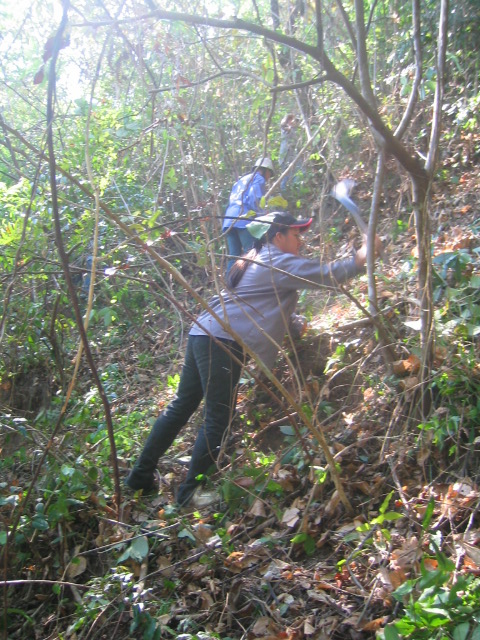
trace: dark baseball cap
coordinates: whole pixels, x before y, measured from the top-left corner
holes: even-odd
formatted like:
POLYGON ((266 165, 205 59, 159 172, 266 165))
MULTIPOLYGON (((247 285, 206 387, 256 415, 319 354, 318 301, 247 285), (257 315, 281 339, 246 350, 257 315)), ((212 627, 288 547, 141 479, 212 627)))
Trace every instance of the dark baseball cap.
POLYGON ((279 227, 284 227, 297 228, 301 230, 305 230, 308 229, 312 222, 312 218, 296 219, 291 213, 285 212, 271 212, 256 218, 246 226, 251 235, 260 240, 266 233, 272 236, 279 231, 279 227))
POLYGON ((273 212, 274 217, 272 221, 273 223, 291 227, 294 228, 305 229, 309 228, 312 222, 312 218, 295 218, 291 213, 285 212, 273 212))

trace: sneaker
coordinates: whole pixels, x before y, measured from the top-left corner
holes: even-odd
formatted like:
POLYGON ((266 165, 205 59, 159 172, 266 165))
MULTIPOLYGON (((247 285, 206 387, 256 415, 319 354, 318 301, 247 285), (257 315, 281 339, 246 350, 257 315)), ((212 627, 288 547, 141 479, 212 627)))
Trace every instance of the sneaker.
POLYGON ((209 506, 221 502, 221 497, 219 492, 215 490, 207 490, 203 488, 198 487, 194 492, 192 497, 187 506, 192 506, 198 508, 209 506))
POLYGON ((158 492, 159 484, 157 475, 153 475, 149 480, 137 480, 131 471, 124 481, 124 488, 130 491, 137 492, 142 490, 142 495, 152 494, 158 492))

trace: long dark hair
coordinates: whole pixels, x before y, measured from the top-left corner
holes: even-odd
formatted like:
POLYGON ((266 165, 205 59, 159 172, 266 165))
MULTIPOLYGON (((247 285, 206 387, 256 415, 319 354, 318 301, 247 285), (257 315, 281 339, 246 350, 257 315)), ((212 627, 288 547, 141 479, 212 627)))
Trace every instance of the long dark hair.
POLYGON ((226 278, 226 285, 228 289, 233 289, 238 285, 250 263, 255 260, 258 254, 264 245, 272 241, 276 234, 279 233, 286 234, 291 226, 288 225, 280 224, 273 222, 270 225, 266 233, 259 239, 255 239, 252 249, 234 262, 226 278))

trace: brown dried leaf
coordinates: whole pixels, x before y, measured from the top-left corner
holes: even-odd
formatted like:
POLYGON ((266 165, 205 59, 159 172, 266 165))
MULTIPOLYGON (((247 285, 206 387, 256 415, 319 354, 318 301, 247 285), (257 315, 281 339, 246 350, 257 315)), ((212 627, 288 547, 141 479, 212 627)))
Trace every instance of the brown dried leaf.
POLYGON ((408 375, 416 375, 420 369, 420 361, 418 357, 410 353, 409 358, 396 361, 392 365, 394 374, 400 377, 408 375))
POLYGON ((227 557, 225 561, 225 565, 231 570, 235 572, 239 572, 244 570, 246 568, 255 565, 258 561, 258 557, 238 551, 237 552, 233 552, 227 557))
POLYGON ((400 389, 407 392, 412 390, 418 387, 419 383, 419 379, 415 376, 411 376, 400 380, 399 385, 400 389))
POLYGON ((291 528, 295 526, 299 519, 299 508, 288 508, 284 513, 281 522, 291 528))
POLYGON ((87 566, 87 559, 83 556, 75 556, 68 565, 67 570, 67 575, 69 579, 73 579, 82 574, 86 570, 87 566))
POLYGON ((255 623, 251 631, 255 637, 265 640, 268 638, 276 638, 280 637, 276 634, 280 631, 280 627, 270 618, 265 616, 261 616, 255 623))
POLYGON ((441 515, 444 516, 454 517, 458 512, 470 506, 472 502, 476 501, 479 497, 479 493, 474 484, 469 478, 464 478, 463 480, 448 486, 446 493, 441 500, 441 515))
POLYGON ((325 515, 327 516, 331 516, 334 514, 338 507, 341 501, 340 496, 337 490, 335 490, 326 506, 325 507, 325 515))
POLYGON ((422 551, 419 542, 414 535, 410 539, 406 540, 402 547, 391 552, 390 557, 390 564, 393 569, 408 569, 414 566, 414 565, 422 555, 422 551))
POLYGON ((389 617, 385 616, 373 620, 361 626, 362 630, 365 631, 376 631, 383 627, 387 622, 389 617))
POLYGON ((304 627, 303 631, 306 636, 314 634, 316 630, 314 624, 314 619, 312 616, 310 619, 306 619, 304 623, 304 627))
POLYGON ((195 537, 201 542, 205 543, 215 534, 210 527, 201 523, 194 526, 195 537))
POLYGON ((171 560, 167 557, 163 556, 159 556, 156 561, 159 570, 161 570, 161 575, 165 577, 171 577, 174 573, 171 560))
POLYGON ((402 569, 396 569, 390 572, 386 567, 381 567, 379 570, 383 585, 387 591, 391 592, 395 590, 404 583, 407 579, 406 572, 402 569))
POLYGON ((235 484, 240 487, 243 488, 250 488, 254 486, 255 481, 253 478, 249 477, 240 477, 235 480, 235 484))
POLYGON ((209 610, 214 605, 214 601, 212 597, 207 591, 202 591, 197 594, 198 599, 196 603, 196 608, 199 610, 209 610))
POLYGON ((248 513, 256 517, 266 517, 266 513, 263 501, 259 499, 255 499, 248 513))
POLYGON ((263 578, 268 581, 279 579, 286 576, 283 575, 290 567, 291 565, 279 559, 274 559, 269 565, 264 574, 263 573, 263 578))

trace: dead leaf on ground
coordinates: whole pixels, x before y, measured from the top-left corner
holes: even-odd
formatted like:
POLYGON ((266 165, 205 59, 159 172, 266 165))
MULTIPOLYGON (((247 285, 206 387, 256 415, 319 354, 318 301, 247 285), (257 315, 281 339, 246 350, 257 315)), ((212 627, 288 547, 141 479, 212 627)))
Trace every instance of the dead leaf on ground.
POLYGON ((257 517, 266 517, 266 513, 264 503, 263 501, 259 499, 255 499, 255 500, 250 508, 248 512, 250 516, 251 515, 257 517))
POLYGON ((441 501, 441 510, 440 508, 441 517, 455 518, 460 512, 471 507, 472 503, 476 502, 480 496, 475 484, 470 478, 465 478, 460 481, 448 486, 446 493, 440 497, 441 501))
POLYGON ((307 618, 304 623, 303 631, 306 636, 311 635, 313 635, 315 632, 314 620, 313 616, 308 618, 307 618))
POLYGON ((403 569, 397 569, 390 571, 384 567, 380 567, 379 572, 381 577, 382 583, 386 590, 392 592, 402 585, 407 579, 407 575, 403 569))
POLYGON ((392 551, 390 555, 390 564, 393 569, 408 569, 413 567, 415 563, 419 560, 423 553, 419 541, 414 535, 411 538, 407 539, 401 547, 392 551))
POLYGON ((159 556, 156 561, 159 570, 161 570, 161 575, 165 577, 171 577, 174 573, 171 560, 167 557, 163 556, 159 556))
POLYGON ((408 392, 413 390, 419 386, 419 381, 418 377, 414 376, 409 376, 399 381, 399 388, 403 391, 408 392))
POLYGON ((263 576, 265 580, 269 581, 282 578, 285 571, 286 571, 290 568, 290 564, 279 559, 274 559, 268 566, 263 576))
POLYGON ((235 484, 238 486, 242 488, 251 488, 254 486, 255 482, 254 478, 248 477, 240 477, 235 479, 235 484))
POLYGON ((480 548, 478 545, 480 541, 480 530, 471 530, 462 534, 458 534, 453 536, 456 545, 457 545, 463 550, 470 561, 470 568, 471 570, 473 564, 473 570, 478 570, 480 567, 480 548))
POLYGON ((419 358, 415 354, 410 354, 408 358, 406 359, 399 360, 393 363, 393 372, 395 375, 400 377, 409 375, 410 376, 414 376, 419 372, 421 363, 419 358))
POLYGON ((87 566, 87 559, 83 556, 75 556, 71 561, 68 566, 67 571, 67 575, 69 579, 73 579, 82 574, 86 570, 87 566))
POLYGON ((291 528, 295 526, 299 519, 299 509, 294 507, 295 508, 290 508, 285 511, 282 518, 282 523, 291 528))
POLYGON ((325 515, 328 516, 332 516, 336 511, 341 501, 340 496, 337 490, 335 490, 330 499, 325 507, 325 515))
POLYGON ((368 622, 361 626, 362 630, 365 631, 376 631, 383 627, 387 622, 388 621, 388 617, 384 616, 383 617, 377 618, 368 622))
POLYGON ((245 553, 240 551, 235 551, 230 554, 225 560, 225 565, 232 571, 237 573, 242 571, 246 568, 253 566, 258 563, 260 559, 257 555, 245 553))
POLYGON ((261 616, 255 623, 251 631, 253 635, 261 640, 268 640, 271 638, 275 639, 280 637, 277 633, 280 633, 281 629, 278 624, 273 621, 272 619, 265 616, 261 616))
POLYGON ((194 526, 194 535, 200 542, 205 543, 215 534, 210 527, 201 523, 198 524, 194 526))

